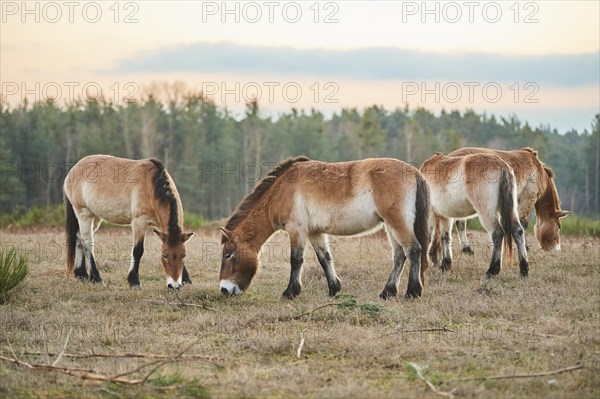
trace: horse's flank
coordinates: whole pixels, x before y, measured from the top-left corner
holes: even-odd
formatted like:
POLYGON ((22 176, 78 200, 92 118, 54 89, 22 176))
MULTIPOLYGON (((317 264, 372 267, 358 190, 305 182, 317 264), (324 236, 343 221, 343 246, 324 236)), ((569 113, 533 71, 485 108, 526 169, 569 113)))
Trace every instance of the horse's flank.
POLYGON ((156 226, 169 235, 169 240, 173 240, 181 236, 181 229, 183 222, 183 212, 178 192, 171 178, 160 161, 153 159, 133 160, 104 155, 94 155, 83 158, 75 165, 65 181, 65 191, 73 205, 76 209, 87 208, 95 215, 109 223, 127 225, 134 219, 143 215, 147 215, 149 225, 156 226))

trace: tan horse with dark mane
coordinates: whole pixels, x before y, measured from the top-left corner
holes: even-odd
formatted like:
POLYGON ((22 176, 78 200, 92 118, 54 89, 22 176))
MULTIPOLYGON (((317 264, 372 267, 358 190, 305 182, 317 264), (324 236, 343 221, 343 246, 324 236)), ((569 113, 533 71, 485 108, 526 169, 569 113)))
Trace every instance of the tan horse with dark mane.
POLYGON ((173 181, 160 161, 154 159, 132 160, 103 155, 91 155, 83 158, 71 169, 66 177, 64 188, 66 208, 67 258, 68 273, 87 280, 86 259, 90 267, 89 279, 94 282, 101 282, 101 278, 94 259, 94 234, 103 220, 111 223, 132 226, 134 242, 131 265, 128 276, 128 281, 131 287, 140 287, 138 272, 140 260, 144 251, 144 240, 147 227, 159 227, 153 230, 163 241, 161 259, 169 288, 179 288, 182 284, 191 282, 183 261, 186 254, 185 243, 194 233, 183 233, 183 210, 178 192, 173 181))
MULTIPOLYGON (((551 169, 541 162, 536 151, 528 147, 511 151, 505 151, 472 147, 467 147, 449 153, 448 156, 462 156, 479 153, 484 153, 496 155, 505 161, 514 171, 517 185, 518 211, 521 224, 526 229, 528 225, 530 212, 535 208, 536 222, 534 232, 537 240, 543 250, 548 251, 554 249, 560 251, 560 232, 561 224, 560 219, 571 213, 561 209, 561 205, 557 190, 553 179, 554 175, 551 169)), ((456 224, 462 251, 473 255, 473 251, 467 239, 465 220, 457 220, 456 224)), ((432 251, 436 251, 438 239, 434 238, 432 244, 432 251)))
POLYGON ((524 237, 524 231, 519 221, 517 210, 517 188, 513 169, 495 154, 475 154, 458 157, 445 156, 439 152, 424 162, 421 168, 421 172, 429 184, 431 192, 431 204, 436 220, 434 225, 439 229, 441 237, 442 253, 441 267, 443 271, 449 270, 452 262, 452 255, 450 247, 450 229, 454 219, 461 219, 478 216, 483 226, 490 235, 493 243, 492 259, 486 275, 490 277, 496 275, 500 272, 502 260, 502 243, 510 255, 512 248, 512 239, 516 242, 519 258, 520 273, 525 278, 528 274, 528 263, 524 237))
POLYGON ((393 250, 393 268, 386 285, 380 296, 385 299, 397 295, 398 283, 407 255, 410 262, 409 282, 405 297, 418 297, 422 294, 423 272, 427 266, 429 195, 427 184, 417 169, 397 159, 373 159, 336 163, 313 161, 305 157, 296 157, 281 162, 246 196, 222 229, 223 256, 220 274, 220 287, 223 294, 236 295, 248 289, 259 267, 258 253, 265 242, 275 231, 282 229, 288 233, 291 245, 291 273, 289 283, 282 296, 291 299, 300 293, 304 249, 307 242, 311 243, 327 279, 330 297, 340 291, 341 287, 329 249, 327 234, 340 235, 356 235, 384 224, 393 250))

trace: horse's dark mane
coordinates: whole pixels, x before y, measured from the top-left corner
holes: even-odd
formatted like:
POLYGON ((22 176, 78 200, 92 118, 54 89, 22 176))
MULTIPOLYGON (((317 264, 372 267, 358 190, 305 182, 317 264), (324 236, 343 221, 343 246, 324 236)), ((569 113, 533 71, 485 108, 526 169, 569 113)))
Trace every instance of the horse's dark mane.
POLYGON ((301 162, 309 161, 310 159, 304 156, 299 156, 297 157, 289 158, 279 163, 276 167, 257 183, 252 192, 245 197, 235 211, 231 217, 227 220, 225 228, 230 230, 236 227, 243 219, 254 205, 274 183, 277 179, 280 176, 294 164, 301 162))
POLYGON ((152 158, 148 160, 153 163, 157 169, 153 178, 153 182, 155 199, 161 204, 169 204, 168 235, 168 242, 171 246, 181 239, 182 233, 178 220, 178 205, 177 198, 173 192, 164 165, 157 159, 152 158))

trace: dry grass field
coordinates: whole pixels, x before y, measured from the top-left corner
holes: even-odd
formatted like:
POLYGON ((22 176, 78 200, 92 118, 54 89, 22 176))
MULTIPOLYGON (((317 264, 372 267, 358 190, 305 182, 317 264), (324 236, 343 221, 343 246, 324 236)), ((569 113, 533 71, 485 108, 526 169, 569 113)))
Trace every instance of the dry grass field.
MULTIPOLYGON (((0 306, 0 353, 5 358, 78 370, 145 382, 134 385, 81 379, 82 371, 40 370, 2 360, 0 364, 0 397, 300 397, 566 397, 600 397, 600 239, 587 237, 563 237, 561 253, 543 253, 529 236, 531 266, 529 279, 520 279, 517 266, 505 266, 499 277, 487 282, 482 279, 491 254, 487 239, 482 233, 471 233, 477 255, 471 257, 455 253, 454 269, 446 275, 430 268, 423 297, 414 301, 400 298, 384 302, 378 298, 391 268, 390 247, 382 234, 358 238, 333 238, 333 254, 346 296, 328 299, 326 281, 311 249, 306 252, 302 294, 292 302, 278 299, 289 277, 288 245, 285 233, 277 233, 262 251, 262 268, 249 292, 237 298, 222 297, 217 284, 220 264, 219 236, 215 230, 200 230, 188 245, 187 264, 194 283, 176 293, 167 291, 159 261, 159 241, 149 235, 140 270, 141 290, 130 290, 126 280, 130 249, 130 230, 101 228, 97 235, 97 261, 106 285, 94 285, 65 278, 64 234, 61 229, 0 231, 2 246, 16 245, 30 257, 30 275, 25 285, 0 306), (123 357, 133 353, 143 357, 123 357)), ((405 292, 407 275, 405 269, 399 291, 405 292)))

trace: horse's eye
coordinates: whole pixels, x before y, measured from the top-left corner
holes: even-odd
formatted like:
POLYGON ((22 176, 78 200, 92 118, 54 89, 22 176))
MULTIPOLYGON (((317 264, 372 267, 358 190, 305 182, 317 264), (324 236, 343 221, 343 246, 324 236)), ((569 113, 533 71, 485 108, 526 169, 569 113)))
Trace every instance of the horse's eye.
POLYGON ((168 254, 166 253, 162 253, 162 257, 165 259, 169 258, 168 257, 168 254))
POLYGON ((182 259, 186 257, 186 253, 183 253, 181 257, 182 257, 182 259))
POLYGON ((225 253, 224 256, 225 259, 231 259, 233 256, 234 255, 233 252, 228 252, 230 253, 225 253))

